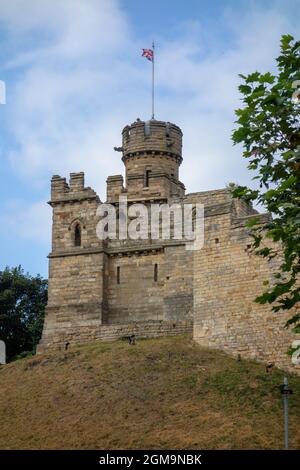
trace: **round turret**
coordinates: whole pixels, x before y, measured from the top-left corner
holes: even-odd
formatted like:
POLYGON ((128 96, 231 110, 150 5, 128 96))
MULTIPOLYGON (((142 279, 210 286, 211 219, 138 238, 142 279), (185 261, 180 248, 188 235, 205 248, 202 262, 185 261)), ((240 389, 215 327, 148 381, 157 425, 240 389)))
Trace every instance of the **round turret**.
POLYGON ((115 198, 121 192, 126 194, 132 200, 165 200, 174 196, 179 197, 183 196, 185 190, 184 186, 179 180, 179 167, 182 161, 182 132, 180 128, 173 123, 154 120, 144 122, 138 118, 134 123, 124 128, 122 132, 122 147, 115 147, 115 151, 121 151, 126 173, 125 180, 125 187, 123 187, 123 181, 122 177, 118 176, 116 181, 108 181, 108 199, 115 198))
POLYGON ((131 125, 125 127, 122 132, 122 140, 123 160, 124 162, 130 157, 143 154, 162 155, 166 155, 175 158, 179 165, 182 161, 182 132, 180 128, 174 124, 167 122, 153 120, 145 122, 138 120, 131 125))

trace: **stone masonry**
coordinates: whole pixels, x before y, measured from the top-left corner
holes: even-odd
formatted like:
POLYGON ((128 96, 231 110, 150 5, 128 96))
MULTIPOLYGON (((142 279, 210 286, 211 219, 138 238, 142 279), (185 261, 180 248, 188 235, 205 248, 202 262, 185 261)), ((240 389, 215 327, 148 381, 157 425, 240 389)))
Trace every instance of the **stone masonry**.
POLYGON ((59 176, 53 176, 51 184, 51 199, 49 203, 53 210, 52 250, 49 256, 49 297, 43 333, 37 352, 52 348, 63 348, 67 343, 81 343, 98 339, 112 339, 133 334, 140 337, 194 332, 194 339, 202 345, 218 348, 246 357, 275 362, 280 367, 291 368, 291 360, 286 354, 293 338, 292 334, 283 328, 285 317, 280 314, 273 314, 270 308, 256 304, 253 299, 263 291, 263 281, 272 281, 273 266, 252 253, 250 236, 246 224, 248 219, 259 214, 243 201, 233 200, 229 189, 186 194, 184 185, 179 179, 179 167, 182 162, 182 133, 179 127, 170 123, 153 120, 145 122, 138 120, 122 130, 122 147, 114 149, 121 152, 125 170, 125 182, 122 175, 108 176, 106 201, 119 210, 119 196, 127 196, 128 204, 143 203, 148 207, 152 204, 195 203, 205 204, 205 242, 202 250, 188 251, 183 239, 127 239, 116 238, 101 240, 97 237, 96 228, 101 218, 97 214, 97 208, 103 203, 91 188, 84 186, 84 173, 71 173, 69 182, 59 176))

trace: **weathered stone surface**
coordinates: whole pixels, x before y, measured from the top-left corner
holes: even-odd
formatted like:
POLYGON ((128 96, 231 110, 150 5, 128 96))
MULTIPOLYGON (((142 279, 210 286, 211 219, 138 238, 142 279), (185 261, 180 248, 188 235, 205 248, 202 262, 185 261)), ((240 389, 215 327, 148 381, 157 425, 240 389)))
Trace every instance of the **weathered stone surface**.
MULTIPOLYGON (((85 341, 97 338, 115 338, 127 332, 135 332, 140 336, 147 335, 172 334, 185 331, 191 331, 193 302, 192 288, 193 264, 192 252, 186 252, 183 240, 108 240, 104 242, 97 238, 96 227, 99 220, 96 213, 100 200, 92 188, 84 188, 84 173, 72 173, 69 183, 58 175, 52 178, 50 203, 53 209, 52 251, 49 256, 49 298, 44 329, 39 351, 56 344, 85 341), (80 228, 80 247, 76 243, 76 227, 80 228)), ((176 125, 152 120, 147 131, 143 122, 137 122, 123 130, 123 159, 126 171, 125 188, 122 175, 109 176, 107 180, 107 201, 118 207, 119 195, 126 195, 130 202, 141 201, 149 206, 152 201, 164 203, 184 194, 184 186, 178 179, 178 169, 181 162, 182 132, 176 125)))
MULTIPOLYGON (((50 204, 53 208, 52 250, 49 256, 49 298, 43 334, 38 351, 49 348, 62 347, 67 343, 78 343, 96 340, 112 339, 131 334, 141 337, 190 332, 194 321, 194 338, 199 343, 251 358, 275 362, 278 366, 291 368, 291 362, 286 352, 294 335, 284 329, 285 315, 272 313, 270 308, 256 304, 253 299, 263 291, 263 281, 271 281, 275 266, 252 254, 250 247, 252 241, 245 223, 258 212, 243 201, 233 200, 228 189, 224 189, 186 194, 184 186, 179 180, 179 167, 182 161, 182 132, 176 125, 158 121, 143 122, 138 120, 130 126, 125 127, 122 134, 122 157, 125 167, 125 180, 122 175, 109 176, 107 180, 107 201, 118 209, 119 195, 126 195, 129 203, 142 202, 149 208, 151 203, 204 203, 205 213, 205 243, 203 249, 196 251, 186 251, 184 240, 169 239, 124 240, 116 239, 102 241, 97 238, 96 227, 99 220, 96 213, 100 201, 93 189, 84 187, 84 173, 72 173, 69 182, 59 176, 52 177, 50 204)), ((261 220, 267 219, 269 214, 261 214, 261 220)))
MULTIPOLYGON (((249 235, 249 231, 245 225, 250 216, 237 218, 233 209, 228 215, 212 215, 206 218, 205 244, 203 249, 194 253, 194 340, 203 345, 224 350, 243 357, 252 358, 273 363, 282 368, 293 369, 290 357, 286 354, 294 337, 291 331, 284 328, 287 318, 287 314, 273 313, 270 306, 258 304, 253 300, 265 290, 263 283, 267 280, 271 285, 273 280, 272 275, 275 271, 277 259, 269 262, 256 255, 252 252, 251 245, 253 240, 249 235)), ((266 217, 265 214, 259 217, 266 217)))
POLYGON ((134 335, 137 339, 149 337, 169 336, 178 335, 185 333, 192 333, 193 329, 193 324, 191 320, 177 322, 159 321, 139 322, 128 322, 124 324, 113 324, 101 325, 90 322, 86 325, 71 325, 67 328, 60 328, 58 324, 55 329, 47 328, 44 333, 42 340, 38 347, 38 353, 42 352, 46 349, 64 349, 66 345, 71 346, 78 343, 82 344, 88 342, 98 340, 110 340, 119 339, 127 336, 134 335))

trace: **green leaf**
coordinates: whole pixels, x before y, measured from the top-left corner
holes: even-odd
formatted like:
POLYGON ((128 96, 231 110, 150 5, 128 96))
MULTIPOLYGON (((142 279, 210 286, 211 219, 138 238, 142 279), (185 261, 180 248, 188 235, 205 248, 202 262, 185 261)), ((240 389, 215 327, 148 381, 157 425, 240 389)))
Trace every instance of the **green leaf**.
POLYGON ((290 35, 283 35, 281 39, 281 47, 283 51, 284 51, 290 48, 290 44, 294 39, 294 37, 290 35))
POLYGON ((259 81, 260 75, 261 74, 257 71, 253 73, 248 75, 246 79, 246 83, 251 83, 259 81))
MULTIPOLYGON (((289 310, 300 304, 300 287, 295 284, 300 275, 300 139, 299 124, 300 106, 293 103, 291 97, 294 90, 292 84, 300 78, 300 41, 295 41, 291 35, 284 35, 281 39, 281 52, 277 60, 278 70, 273 73, 267 72, 261 73, 257 71, 246 76, 240 75, 244 82, 239 88, 244 106, 236 110, 237 122, 231 138, 235 144, 239 143, 243 145, 242 157, 248 159, 248 169, 254 173, 252 180, 258 183, 258 189, 254 190, 245 186, 235 187, 232 192, 233 197, 260 204, 273 215, 273 219, 260 217, 258 221, 253 218, 247 225, 254 240, 255 253, 270 260, 277 257, 276 270, 273 274, 273 282, 266 293, 262 291, 255 301, 272 304, 273 311, 289 310), (281 267, 278 271, 278 261, 281 267)), ((300 330, 300 314, 291 317, 286 326, 292 325, 300 330)))
POLYGON ((239 87, 238 88, 241 93, 246 94, 250 94, 252 92, 252 88, 250 86, 246 85, 239 85, 239 87))
POLYGON ((271 84, 274 83, 275 79, 275 77, 269 72, 266 73, 260 76, 260 80, 259 78, 260 83, 267 83, 271 84))

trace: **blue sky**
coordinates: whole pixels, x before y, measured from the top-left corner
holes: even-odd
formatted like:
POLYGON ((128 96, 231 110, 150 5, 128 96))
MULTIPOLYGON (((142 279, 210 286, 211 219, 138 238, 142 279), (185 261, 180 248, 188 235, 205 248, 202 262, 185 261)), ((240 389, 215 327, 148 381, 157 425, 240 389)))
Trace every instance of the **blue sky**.
POLYGON ((238 73, 274 70, 274 58, 278 55, 280 36, 288 33, 300 38, 299 0, 271 1, 165 0, 146 2, 137 0, 0 0, 0 79, 5 81, 7 90, 7 104, 0 107, 0 268, 21 264, 27 272, 47 276, 47 255, 50 251, 51 211, 47 205, 51 174, 66 176, 72 171, 85 171, 87 185, 96 189, 103 201, 105 197, 105 182, 108 175, 124 173, 119 154, 112 147, 120 145, 120 134, 123 127, 137 118, 148 119, 150 115, 150 63, 141 57, 141 47, 150 47, 153 38, 156 44, 156 118, 176 122, 184 131, 184 162, 181 168, 181 178, 189 192, 223 187, 230 181, 250 184, 250 177, 240 156, 242 150, 232 146, 230 136, 234 119, 234 109, 239 106, 238 73))

